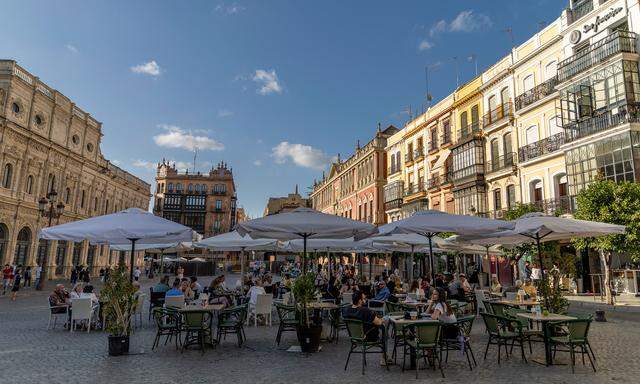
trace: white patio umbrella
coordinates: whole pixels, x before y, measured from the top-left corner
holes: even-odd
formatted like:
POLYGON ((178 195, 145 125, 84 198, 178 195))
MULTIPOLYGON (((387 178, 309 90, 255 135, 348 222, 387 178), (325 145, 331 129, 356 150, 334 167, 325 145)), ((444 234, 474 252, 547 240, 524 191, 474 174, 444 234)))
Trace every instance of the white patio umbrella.
POLYGON ((380 234, 409 233, 414 233, 419 234, 429 239, 430 256, 429 257, 432 279, 434 278, 433 257, 433 239, 437 234, 445 232, 453 232, 457 234, 477 234, 512 229, 513 223, 474 216, 450 214, 449 213, 433 210, 426 210, 424 211, 418 211, 408 218, 390 223, 380 227, 380 234))
MULTIPOLYGON (((182 242, 162 243, 155 243, 141 244, 137 245, 136 250, 144 250, 149 253, 160 253, 161 256, 160 261, 160 274, 164 274, 164 263, 165 259, 164 257, 165 253, 177 253, 183 251, 191 250, 194 248, 191 241, 180 241, 182 242)), ((130 244, 118 244, 116 245, 110 245, 111 250, 123 251, 127 251, 131 249, 130 244)), ((192 236, 194 239, 202 236, 193 230, 192 236)))
POLYGON ((545 276, 543 260, 541 254, 541 242, 557 240, 566 240, 574 238, 580 238, 595 237, 613 234, 623 234, 626 226, 605 223, 581 220, 563 217, 545 215, 542 213, 536 212, 526 214, 514 221, 514 230, 502 231, 487 235, 465 236, 463 238, 468 241, 477 244, 491 244, 514 245, 521 244, 525 238, 535 242, 537 249, 541 272, 541 277, 544 283, 545 276))
POLYGON ((138 208, 129 208, 122 211, 111 214, 89 218, 46 228, 40 230, 38 237, 42 239, 53 240, 65 240, 77 242, 87 240, 93 244, 125 244, 130 243, 131 257, 130 279, 133 280, 133 272, 134 256, 136 244, 151 244, 176 242, 192 240, 192 229, 181 224, 170 221, 138 208))
POLYGON ((241 278, 244 278, 244 258, 246 250, 263 251, 275 251, 279 250, 279 245, 277 240, 268 238, 254 239, 248 236, 244 236, 236 231, 230 232, 207 238, 194 243, 195 248, 204 248, 216 251, 231 251, 240 252, 241 278))
POLYGON ((373 225, 338 216, 325 214, 309 208, 298 208, 292 211, 268 216, 244 222, 238 224, 238 232, 243 235, 247 234, 255 239, 264 238, 272 238, 280 240, 286 240, 303 239, 303 273, 306 273, 306 263, 307 243, 308 239, 336 239, 353 238, 357 240, 370 236, 379 230, 373 225))

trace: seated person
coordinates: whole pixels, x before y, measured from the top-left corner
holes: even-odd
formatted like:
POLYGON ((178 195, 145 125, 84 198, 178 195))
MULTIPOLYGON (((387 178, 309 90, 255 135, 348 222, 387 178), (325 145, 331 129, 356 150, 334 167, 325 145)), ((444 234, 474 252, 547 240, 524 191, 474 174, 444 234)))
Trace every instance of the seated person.
POLYGON ((169 277, 170 276, 166 275, 162 277, 161 277, 159 281, 156 285, 153 286, 152 291, 155 292, 161 293, 165 293, 172 288, 168 285, 169 281, 169 277))
POLYGON ((196 276, 192 276, 190 279, 191 282, 190 285, 191 290, 196 293, 201 293, 203 292, 203 288, 199 282, 198 284, 198 280, 196 276))
POLYGON ((379 340, 381 327, 383 323, 382 319, 376 316, 376 313, 364 305, 365 303, 366 297, 362 291, 354 291, 352 298, 352 305, 343 309, 343 318, 348 319, 356 319, 364 322, 364 328, 365 336, 368 341, 375 341, 379 340))
POLYGON ((52 309, 52 313, 63 313, 67 312, 67 309, 69 305, 69 294, 64 288, 64 284, 57 284, 52 292, 49 297, 49 302, 52 307, 62 307, 60 308, 56 308, 52 309))
POLYGON ((447 296, 446 291, 442 288, 436 288, 433 292, 431 298, 431 303, 427 309, 427 313, 431 314, 431 319, 446 323, 443 328, 444 336, 445 338, 452 339, 456 338, 458 334, 458 328, 454 326, 445 325, 455 323, 457 321, 456 317, 446 300, 447 296))
POLYGON ((87 298, 91 298, 92 302, 92 304, 94 307, 98 305, 99 301, 95 293, 94 292, 94 288, 90 283, 83 288, 83 292, 80 297, 87 298))
POLYGON ((255 283, 256 284, 250 287, 248 294, 247 292, 247 296, 249 299, 249 305, 251 306, 255 306, 257 301, 257 298, 259 294, 266 294, 265 290, 262 286, 262 281, 258 278, 255 283))
POLYGON ((527 278, 525 281, 524 286, 522 287, 524 291, 527 296, 532 299, 536 299, 537 297, 537 291, 536 287, 532 284, 532 280, 527 278))
POLYGON ((182 291, 184 296, 186 300, 192 300, 195 298, 195 294, 193 290, 191 288, 191 283, 189 279, 187 278, 182 278, 180 282, 180 290, 182 291))
POLYGON ((175 296, 184 296, 183 292, 180 288, 181 284, 181 280, 177 278, 176 278, 172 284, 172 288, 165 293, 165 299, 166 297, 175 296))
POLYGON ((83 290, 83 283, 79 283, 81 282, 75 284, 69 296, 70 299, 76 299, 81 298, 81 297, 83 290))
MULTIPOLYGON (((374 298, 374 300, 383 302, 387 300, 391 294, 389 290, 384 281, 380 281, 378 284, 378 292, 374 298)), ((377 306, 381 306, 383 304, 381 303, 370 303, 373 304, 377 304, 377 306)))
POLYGON ((491 288, 491 292, 492 294, 501 295, 502 293, 502 287, 499 282, 499 281, 496 275, 492 276, 491 288))

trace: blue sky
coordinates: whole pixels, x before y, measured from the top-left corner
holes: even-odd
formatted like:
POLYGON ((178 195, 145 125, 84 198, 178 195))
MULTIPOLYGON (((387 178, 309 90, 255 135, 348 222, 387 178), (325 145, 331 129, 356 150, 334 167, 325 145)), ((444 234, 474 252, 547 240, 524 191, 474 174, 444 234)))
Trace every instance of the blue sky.
POLYGON ((421 110, 425 97, 425 66, 431 66, 430 91, 436 100, 450 93, 456 86, 455 56, 461 84, 474 76, 475 64, 467 58, 475 54, 479 71, 506 55, 511 44, 506 28, 511 27, 516 45, 538 31, 540 22, 551 22, 569 2, 555 0, 427 1, 301 1, 33 1, 3 1, 3 36, 0 46, 0 57, 13 59, 54 88, 58 89, 103 123, 102 151, 108 159, 153 184, 154 164, 164 157, 193 168, 193 146, 199 147, 197 169, 203 171, 223 159, 234 169, 240 204, 253 216, 260 215, 269 196, 287 195, 297 183, 304 192, 337 152, 344 158, 352 153, 357 139, 364 143, 372 137, 378 124, 402 126, 407 119, 406 109, 421 110))

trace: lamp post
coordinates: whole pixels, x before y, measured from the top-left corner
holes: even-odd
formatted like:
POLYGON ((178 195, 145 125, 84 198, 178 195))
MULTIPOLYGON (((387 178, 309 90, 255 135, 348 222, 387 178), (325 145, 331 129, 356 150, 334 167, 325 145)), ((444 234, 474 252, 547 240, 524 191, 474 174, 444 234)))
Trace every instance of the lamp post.
MULTIPOLYGON (((41 217, 48 218, 48 227, 52 226, 53 219, 56 219, 56 223, 59 223, 59 219, 64 213, 65 204, 61 202, 56 203, 58 193, 52 189, 45 197, 41 197, 38 201, 39 210, 41 217)), ((46 280, 47 270, 47 255, 46 253, 42 260, 42 264, 40 274, 40 278, 36 286, 36 290, 43 290, 44 286, 44 281, 46 280)), ((48 254, 48 244, 47 246, 47 252, 48 254)))

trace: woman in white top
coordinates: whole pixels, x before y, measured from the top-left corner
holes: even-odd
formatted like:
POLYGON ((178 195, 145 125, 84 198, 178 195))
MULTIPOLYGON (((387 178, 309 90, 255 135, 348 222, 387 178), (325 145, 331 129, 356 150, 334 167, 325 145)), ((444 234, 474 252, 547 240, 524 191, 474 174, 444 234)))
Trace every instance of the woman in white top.
POLYGON ((427 312, 431 314, 431 318, 434 320, 438 320, 445 323, 454 323, 457 321, 455 315, 451 309, 446 301, 446 293, 443 288, 437 287, 439 288, 434 289, 431 298, 431 302, 428 308, 427 312))
POLYGON ((255 283, 250 289, 248 293, 249 299, 249 305, 254 307, 257 301, 257 296, 260 294, 266 294, 265 290, 262 285, 262 281, 258 278, 255 283))
POLYGON ((82 297, 83 289, 83 283, 76 283, 73 288, 69 295, 70 299, 77 299, 82 297))

